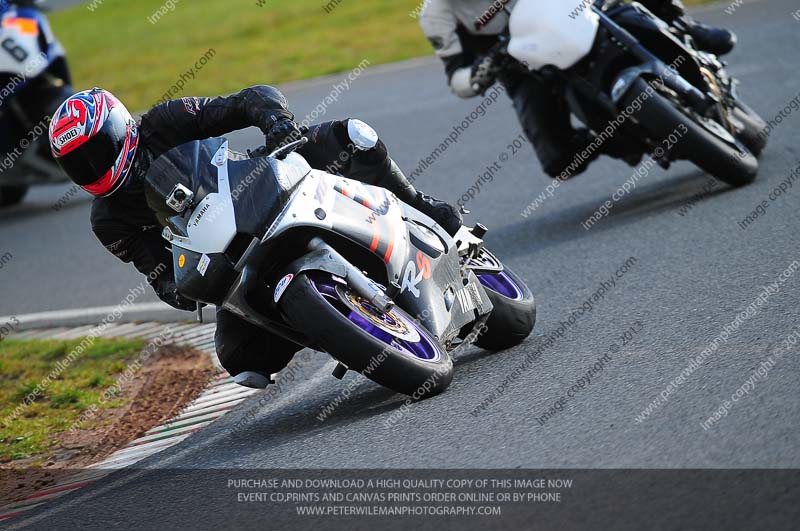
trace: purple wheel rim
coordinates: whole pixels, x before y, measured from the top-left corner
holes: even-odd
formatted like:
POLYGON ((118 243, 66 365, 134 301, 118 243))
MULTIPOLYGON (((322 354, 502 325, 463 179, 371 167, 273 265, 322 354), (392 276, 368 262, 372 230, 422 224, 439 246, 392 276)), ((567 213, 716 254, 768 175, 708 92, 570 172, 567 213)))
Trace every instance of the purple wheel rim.
POLYGON ((478 278, 483 286, 511 300, 522 300, 524 295, 522 290, 514 280, 504 271, 490 273, 477 273, 478 278))
POLYGON ((419 341, 412 341, 394 335, 369 320, 365 315, 353 309, 342 300, 336 288, 338 283, 329 278, 311 278, 312 284, 317 292, 330 304, 349 320, 363 331, 387 345, 407 356, 426 361, 438 361, 441 355, 441 350, 432 340, 425 329, 406 316, 398 312, 392 311, 388 314, 382 314, 369 303, 362 301, 361 306, 370 310, 370 316, 381 321, 386 327, 403 326, 414 331, 419 338, 419 341))

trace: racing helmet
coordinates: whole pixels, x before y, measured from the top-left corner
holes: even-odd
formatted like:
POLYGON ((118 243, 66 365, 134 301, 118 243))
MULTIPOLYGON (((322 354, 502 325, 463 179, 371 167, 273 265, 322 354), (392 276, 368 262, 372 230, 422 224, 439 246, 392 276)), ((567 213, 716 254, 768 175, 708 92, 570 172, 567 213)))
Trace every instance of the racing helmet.
POLYGON ((94 196, 105 197, 114 193, 124 186, 130 176, 132 165, 139 141, 138 126, 126 107, 109 92, 98 88, 86 91, 78 92, 64 101, 53 116, 49 129, 49 139, 52 152, 56 161, 73 182, 94 196))

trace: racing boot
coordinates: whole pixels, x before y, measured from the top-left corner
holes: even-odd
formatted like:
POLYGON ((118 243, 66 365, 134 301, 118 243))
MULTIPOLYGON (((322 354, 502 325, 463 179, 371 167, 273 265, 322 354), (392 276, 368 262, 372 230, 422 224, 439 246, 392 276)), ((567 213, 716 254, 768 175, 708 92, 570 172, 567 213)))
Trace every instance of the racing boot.
POLYGON ((720 56, 724 55, 732 51, 737 41, 737 36, 729 30, 714 27, 706 24, 700 23, 688 17, 684 17, 684 22, 688 28, 688 32, 693 38, 699 49, 720 56))
POLYGON ((734 47, 737 41, 736 35, 728 30, 715 27, 695 21, 686 14, 684 4, 679 0, 642 0, 645 6, 668 23, 682 26, 693 38, 699 49, 719 56, 729 53, 734 47))
POLYGON ((449 203, 424 194, 421 192, 416 192, 415 198, 407 203, 434 220, 439 225, 447 231, 451 236, 455 236, 463 225, 463 218, 461 212, 449 203))
POLYGON ((389 174, 382 179, 385 184, 379 184, 395 193, 399 199, 431 218, 452 236, 456 234, 463 224, 463 218, 460 211, 450 204, 416 190, 410 183, 401 170, 393 160, 389 159, 389 174))

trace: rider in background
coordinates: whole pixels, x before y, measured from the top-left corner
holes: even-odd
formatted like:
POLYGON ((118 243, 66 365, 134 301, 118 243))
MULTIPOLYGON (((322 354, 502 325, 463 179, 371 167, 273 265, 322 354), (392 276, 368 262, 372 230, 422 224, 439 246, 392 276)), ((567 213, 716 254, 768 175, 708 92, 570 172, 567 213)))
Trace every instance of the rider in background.
MULTIPOLYGON (((500 4, 511 11, 518 0, 428 0, 420 16, 420 23, 425 34, 444 63, 451 89, 458 97, 469 98, 483 93, 498 80, 502 83, 510 97, 526 136, 533 146, 545 173, 555 179, 563 174, 576 158, 595 138, 586 128, 573 128, 570 122, 570 113, 557 80, 539 75, 525 75, 503 72, 497 75, 493 71, 490 50, 497 44, 499 35, 505 32, 508 24, 508 16, 505 10, 497 8, 500 4)), ((736 36, 728 31, 701 24, 688 17, 680 0, 639 0, 645 6, 668 23, 680 18, 700 49, 720 55, 730 52, 736 43, 736 36)), ((581 174, 594 158, 589 156, 577 169, 573 164, 570 176, 581 174)), ((595 158, 603 153, 613 156, 624 156, 607 150, 609 146, 605 145, 593 153, 595 158)))
MULTIPOLYGON (((266 154, 304 135, 309 141, 297 151, 315 168, 330 171, 358 181, 383 187, 395 193, 398 198, 429 216, 454 235, 461 226, 461 214, 451 206, 416 191, 389 155, 386 147, 372 128, 362 121, 353 119, 321 123, 301 132, 283 94, 270 86, 255 86, 229 96, 210 98, 188 97, 160 104, 143 115, 137 124, 122 103, 109 92, 97 88, 72 95, 57 110, 50 125, 49 138, 54 157, 71 180, 95 197, 90 215, 93 232, 106 249, 124 262, 133 264, 148 280, 161 300, 178 309, 189 311, 196 309, 196 303, 181 296, 176 290, 170 246, 161 236, 161 227, 145 198, 144 178, 152 162, 167 151, 190 141, 216 137, 248 127, 258 127, 266 136, 266 154)), ((221 363, 241 386, 266 388, 272 374, 284 368, 300 347, 218 308, 216 339, 217 353, 221 363)))

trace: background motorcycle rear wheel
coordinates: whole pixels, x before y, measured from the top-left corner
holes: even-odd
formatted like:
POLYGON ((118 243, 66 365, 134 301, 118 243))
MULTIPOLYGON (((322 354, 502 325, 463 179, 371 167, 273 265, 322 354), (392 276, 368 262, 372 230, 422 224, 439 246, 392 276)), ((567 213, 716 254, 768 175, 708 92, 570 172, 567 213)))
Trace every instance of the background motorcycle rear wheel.
POLYGON ((741 142, 735 139, 731 142, 714 133, 677 108, 675 103, 659 93, 654 93, 643 100, 642 95, 650 91, 650 86, 644 79, 638 79, 629 91, 621 106, 635 108, 634 102, 638 99, 642 108, 633 114, 652 141, 660 143, 679 130, 681 123, 689 130, 682 135, 673 148, 680 159, 688 160, 718 179, 736 187, 748 184, 755 180, 758 170, 758 160, 741 142))
POLYGON ((14 205, 22 201, 28 192, 28 186, 0 186, 0 207, 5 207, 14 205))
POLYGON ((357 296, 326 272, 299 274, 291 283, 280 301, 280 307, 287 322, 310 337, 318 347, 326 351, 350 369, 358 372, 377 383, 394 391, 418 398, 427 398, 440 393, 448 387, 453 377, 453 363, 450 357, 426 329, 401 309, 395 307, 387 314, 382 314, 367 301, 357 296))
POLYGON ((743 130, 739 133, 738 137, 747 148, 757 157, 759 157, 767 145, 768 138, 766 134, 767 123, 764 120, 758 113, 742 102, 737 102, 737 106, 733 112, 735 119, 739 120, 744 126, 743 130))

